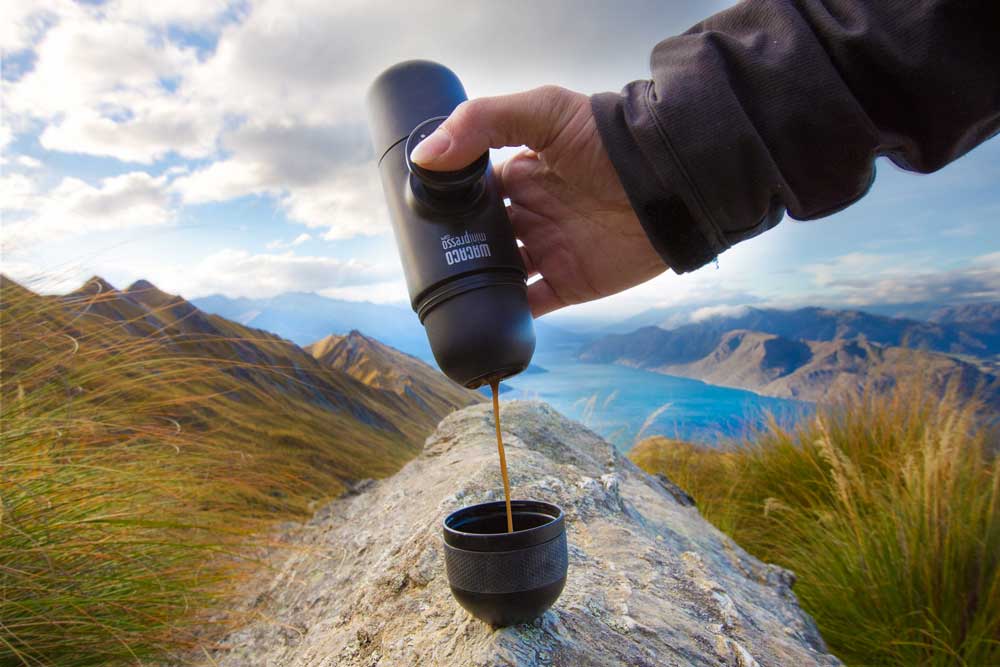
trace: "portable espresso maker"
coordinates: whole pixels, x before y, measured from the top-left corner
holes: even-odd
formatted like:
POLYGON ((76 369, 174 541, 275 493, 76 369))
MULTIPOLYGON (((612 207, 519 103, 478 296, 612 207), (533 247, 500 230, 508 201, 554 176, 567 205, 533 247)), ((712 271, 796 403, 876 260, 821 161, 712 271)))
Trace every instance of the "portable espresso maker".
POLYGON ((412 305, 426 331, 435 360, 447 376, 470 389, 517 374, 528 366, 535 347, 534 329, 526 292, 526 272, 486 152, 465 169, 451 172, 430 171, 410 162, 409 155, 419 142, 440 125, 467 96, 462 84, 451 70, 433 62, 417 60, 400 63, 384 71, 373 83, 368 94, 369 122, 386 199, 412 305))
MULTIPOLYGON (((368 93, 369 120, 382 183, 412 305, 426 331, 437 364, 449 378, 469 388, 496 383, 527 368, 535 347, 533 322, 527 299, 526 272, 490 164, 488 151, 465 168, 449 172, 429 171, 410 161, 412 150, 441 124, 467 96, 455 73, 434 62, 416 60, 396 64, 377 77, 368 93)), ((548 609, 560 595, 566 582, 568 559, 564 514, 558 506, 539 501, 509 499, 499 423, 497 441, 507 500, 464 507, 445 517, 442 528, 448 582, 455 599, 473 615, 497 627, 530 621, 548 609)), ((499 422, 499 408, 494 394, 495 419, 499 422)))

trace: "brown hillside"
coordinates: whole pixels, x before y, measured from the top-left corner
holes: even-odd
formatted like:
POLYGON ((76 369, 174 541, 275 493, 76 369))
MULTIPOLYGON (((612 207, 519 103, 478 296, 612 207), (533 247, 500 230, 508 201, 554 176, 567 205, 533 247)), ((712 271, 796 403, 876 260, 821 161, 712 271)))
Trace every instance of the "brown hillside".
POLYGON ((869 342, 864 337, 826 341, 793 340, 772 334, 750 331, 732 331, 723 335, 722 340, 712 352, 695 362, 665 365, 652 369, 663 373, 695 378, 714 384, 747 389, 768 395, 824 403, 844 393, 854 393, 866 387, 883 392, 905 382, 919 382, 941 396, 952 382, 961 396, 978 395, 993 406, 1000 406, 1000 390, 995 377, 982 372, 975 366, 947 355, 899 347, 884 346, 869 342))
POLYGON ((346 336, 331 335, 306 347, 305 350, 311 354, 325 367, 342 371, 369 386, 392 392, 408 400, 412 400, 434 413, 447 412, 485 400, 480 394, 462 387, 422 361, 353 330, 346 336))
POLYGON ((6 352, 4 368, 4 392, 19 386, 22 392, 42 388, 17 383, 18 371, 55 354, 65 355, 62 382, 79 393, 105 393, 124 403, 176 405, 163 416, 177 422, 181 428, 199 430, 230 442, 235 457, 245 457, 261 468, 294 466, 314 494, 336 494, 352 480, 389 475, 415 454, 441 417, 465 402, 451 404, 452 395, 426 400, 437 395, 417 387, 417 398, 382 388, 379 382, 363 382, 337 367, 325 367, 298 346, 273 334, 248 327, 202 311, 180 297, 162 291, 142 280, 122 292, 96 276, 75 292, 59 297, 40 296, 5 278, 4 283, 4 336, 31 330, 32 338, 6 352), (115 374, 82 372, 80 379, 72 379, 75 365, 100 359, 114 360, 115 374))

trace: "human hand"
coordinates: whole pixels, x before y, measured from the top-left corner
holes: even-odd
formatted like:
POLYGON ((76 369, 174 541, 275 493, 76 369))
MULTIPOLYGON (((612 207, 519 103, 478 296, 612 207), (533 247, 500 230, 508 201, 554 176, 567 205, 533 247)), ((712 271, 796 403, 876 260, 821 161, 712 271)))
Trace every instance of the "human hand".
POLYGON ((668 268, 646 236, 604 148, 586 95, 553 86, 544 87, 510 95, 473 99, 459 105, 447 120, 411 152, 411 159, 428 170, 451 171, 467 166, 489 148, 524 145, 528 148, 494 169, 503 196, 511 199, 507 210, 517 238, 524 244, 520 251, 530 275, 540 274, 542 278, 528 286, 528 298, 535 318, 563 307, 604 297, 645 282, 668 268))

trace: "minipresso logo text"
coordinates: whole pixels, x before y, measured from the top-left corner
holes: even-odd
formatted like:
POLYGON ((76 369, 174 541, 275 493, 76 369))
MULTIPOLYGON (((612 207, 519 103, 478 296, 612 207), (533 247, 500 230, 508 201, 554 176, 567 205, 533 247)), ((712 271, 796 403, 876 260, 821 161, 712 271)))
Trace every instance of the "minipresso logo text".
POLYGON ((441 236, 441 245, 445 251, 445 258, 448 265, 452 265, 474 259, 478 259, 491 256, 490 246, 486 243, 487 237, 485 233, 467 231, 463 234, 458 236, 448 234, 441 236))

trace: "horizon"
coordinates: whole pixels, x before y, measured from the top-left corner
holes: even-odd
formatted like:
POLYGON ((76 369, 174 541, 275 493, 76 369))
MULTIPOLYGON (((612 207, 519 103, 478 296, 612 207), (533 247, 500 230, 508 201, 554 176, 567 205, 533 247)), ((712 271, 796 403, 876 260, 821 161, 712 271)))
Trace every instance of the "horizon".
MULTIPOLYGON (((473 96, 507 93, 551 82, 588 93, 611 90, 648 75, 648 54, 658 40, 681 31, 728 3, 638 3, 625 15, 610 4, 590 4, 586 8, 482 6, 477 12, 438 12, 439 20, 421 32, 386 29, 402 20, 387 2, 355 12, 353 6, 303 2, 291 11, 286 3, 175 3, 155 9, 126 0, 83 5, 51 0, 7 8, 9 29, 0 36, 5 114, 0 129, 4 272, 23 282, 44 278, 43 292, 59 292, 95 273, 121 285, 145 277, 166 291, 194 299, 213 294, 254 299, 301 291, 345 300, 404 305, 407 296, 375 169, 361 101, 368 83, 384 68, 407 57, 429 57, 454 67, 473 96), (503 35, 484 50, 478 37, 486 30, 503 35), (504 69, 498 71, 493 56, 499 46, 506 51, 504 69)), ((785 220, 775 229, 723 253, 716 264, 680 277, 669 272, 627 292, 548 315, 553 323, 621 320, 653 308, 757 305, 786 308, 808 305, 859 309, 895 304, 982 302, 1000 300, 1000 237, 993 228, 1000 211, 1000 142, 992 139, 932 176, 905 173, 881 157, 872 191, 858 203, 817 223, 785 220)), ((494 151, 494 164, 514 151, 494 151)))
MULTIPOLYGON (((1000 304, 1000 299, 982 298, 954 304, 939 303, 903 304, 874 304, 868 307, 827 306, 820 304, 785 306, 755 303, 732 306, 694 305, 689 308, 679 308, 664 321, 655 324, 638 323, 628 330, 652 327, 670 330, 688 324, 695 324, 715 318, 738 317, 750 310, 764 311, 825 310, 845 312, 859 312, 879 317, 920 322, 928 319, 912 313, 920 308, 927 312, 965 305, 1000 304), (890 311, 892 307, 900 307, 902 315, 890 311)), ((154 282, 141 277, 121 287, 97 274, 92 275, 73 287, 60 291, 45 292, 34 289, 34 285, 13 278, 0 271, 0 278, 14 281, 19 285, 40 294, 63 296, 82 291, 91 283, 100 282, 119 293, 152 289, 180 298, 203 310, 196 302, 212 298, 222 298, 234 301, 242 299, 253 301, 279 300, 291 296, 311 296, 337 303, 345 302, 397 309, 415 315, 407 302, 378 302, 366 300, 338 299, 313 291, 285 292, 265 297, 231 297, 221 293, 215 293, 192 297, 165 289, 154 282), (137 288, 141 282, 146 285, 137 288)), ((626 324, 645 315, 655 314, 662 310, 674 310, 653 307, 623 318, 562 318, 560 313, 545 319, 546 323, 573 333, 586 334, 598 334, 602 330, 626 324)), ((377 335, 356 328, 351 330, 380 341, 377 335)), ((330 335, 343 335, 333 331, 330 335)))

